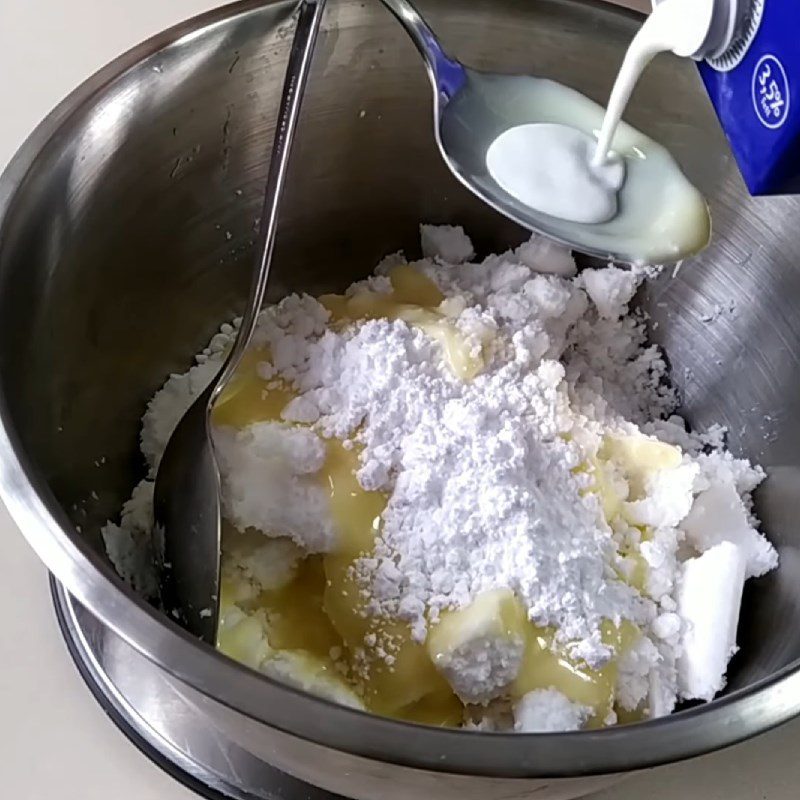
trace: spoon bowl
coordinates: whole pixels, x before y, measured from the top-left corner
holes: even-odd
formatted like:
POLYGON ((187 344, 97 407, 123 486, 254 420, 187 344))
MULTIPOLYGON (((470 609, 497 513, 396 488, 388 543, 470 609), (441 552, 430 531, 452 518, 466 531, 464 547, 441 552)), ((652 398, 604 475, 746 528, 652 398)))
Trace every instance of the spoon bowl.
POLYGON ((537 211, 503 189, 490 173, 486 157, 492 144, 509 129, 535 124, 557 124, 570 126, 596 139, 605 114, 603 107, 573 89, 541 77, 483 72, 469 68, 447 55, 435 35, 409 0, 382 0, 385 6, 397 17, 422 55, 434 92, 434 129, 437 145, 446 164, 458 180, 484 202, 521 226, 585 254, 622 263, 664 263, 677 261, 702 250, 710 240, 710 218, 705 200, 680 172, 666 149, 624 122, 620 123, 613 140, 614 152, 624 160, 626 176, 620 196, 618 212, 605 222, 589 224, 573 222, 537 211))

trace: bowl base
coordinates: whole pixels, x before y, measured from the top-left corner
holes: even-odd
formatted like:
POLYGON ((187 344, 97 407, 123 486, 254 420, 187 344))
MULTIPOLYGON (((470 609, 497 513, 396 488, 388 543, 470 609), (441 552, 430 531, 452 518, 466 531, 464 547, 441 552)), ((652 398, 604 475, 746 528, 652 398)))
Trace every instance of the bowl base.
MULTIPOLYGON (((159 693, 151 678, 144 672, 141 693, 126 690, 115 676, 120 676, 120 666, 113 648, 109 648, 109 630, 82 606, 51 575, 50 584, 58 623, 73 661, 92 694, 112 721, 145 756, 183 785, 207 800, 345 800, 339 795, 335 795, 301 781, 263 763, 223 736, 219 730, 210 729, 200 710, 184 702, 177 706, 175 694, 159 693)), ((131 678, 134 670, 127 670, 127 678, 131 678)))

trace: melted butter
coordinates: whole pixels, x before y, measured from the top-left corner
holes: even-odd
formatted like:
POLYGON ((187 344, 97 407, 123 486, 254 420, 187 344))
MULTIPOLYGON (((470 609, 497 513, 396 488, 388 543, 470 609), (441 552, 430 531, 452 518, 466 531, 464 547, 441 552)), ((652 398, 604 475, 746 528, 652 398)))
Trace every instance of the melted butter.
POLYGON ((396 301, 400 303, 413 304, 428 308, 437 308, 446 298, 433 281, 409 264, 401 264, 392 268, 389 273, 389 279, 393 289, 393 295, 396 301))
POLYGON ((445 359, 454 374, 467 382, 481 372, 485 365, 482 352, 476 352, 448 317, 438 309, 445 298, 434 282, 410 265, 404 264, 393 267, 388 276, 392 287, 390 292, 361 291, 351 296, 330 294, 321 296, 318 301, 330 312, 335 323, 342 323, 380 318, 404 321, 418 328, 442 347, 445 359))
POLYGON ((446 681, 436 669, 424 646, 412 639, 409 627, 404 622, 387 622, 378 625, 375 629, 380 641, 386 640, 391 643, 391 654, 394 660, 390 665, 380 657, 366 662, 364 672, 364 698, 367 706, 378 713, 405 719, 414 720, 416 714, 424 714, 432 724, 446 725, 453 709, 462 710, 462 705, 446 681), (445 714, 434 722, 432 714, 437 709, 445 714))
POLYGON ((246 613, 237 606, 236 599, 236 587, 223 580, 220 589, 220 607, 216 646, 218 650, 233 659, 254 669, 259 669, 261 664, 271 653, 267 635, 266 620, 263 613, 246 613))
POLYGON ((632 710, 625 709, 617 705, 615 708, 615 712, 617 716, 617 725, 625 725, 645 721, 650 717, 644 708, 639 708, 632 710))
POLYGON ((604 517, 610 525, 621 512, 623 503, 627 496, 627 487, 617 486, 613 478, 608 464, 594 457, 588 467, 588 471, 592 479, 590 490, 600 496, 604 517))
POLYGON ((417 327, 442 347, 446 361, 455 375, 465 382, 471 380, 479 374, 485 366, 482 354, 476 354, 473 349, 450 321, 435 312, 411 307, 400 312, 399 318, 417 327))
POLYGON ((339 555, 357 556, 371 551, 380 525, 380 519, 388 499, 383 492, 368 492, 362 488, 356 476, 357 471, 360 467, 359 452, 356 448, 347 449, 336 439, 327 440, 327 457, 322 472, 323 479, 329 488, 331 513, 339 537, 337 551, 339 555))
POLYGON ((351 671, 358 676, 362 696, 367 707, 376 713, 437 725, 459 724, 463 707, 446 682, 436 670, 423 645, 413 640, 408 625, 399 622, 376 620, 367 613, 365 595, 354 577, 353 565, 357 557, 371 554, 380 525, 380 516, 388 500, 383 493, 365 491, 355 477, 359 465, 357 449, 348 450, 337 440, 328 440, 328 458, 322 472, 330 490, 332 516, 339 536, 338 551, 323 558, 327 582, 322 603, 323 610, 348 649, 351 671), (371 653, 364 645, 367 636, 374 636, 379 644, 383 642, 392 659, 391 664, 371 653))
POLYGON ((556 688, 571 700, 594 709, 594 716, 587 722, 588 727, 601 727, 606 716, 613 710, 615 689, 618 671, 617 663, 621 654, 631 647, 640 634, 635 625, 625 620, 619 628, 607 621, 602 625, 602 641, 615 650, 615 657, 601 669, 592 669, 569 658, 555 642, 555 631, 529 623, 522 667, 512 689, 512 696, 519 697, 536 689, 556 688))
POLYGON ((230 611, 221 622, 218 632, 217 641, 217 649, 229 657, 255 670, 259 669, 264 660, 271 655, 271 649, 268 643, 266 623, 261 615, 251 615, 245 616, 242 612, 240 617, 231 616, 230 611))
MULTIPOLYGON (((623 514, 623 505, 628 496, 628 479, 636 491, 642 491, 647 474, 654 469, 670 468, 675 465, 675 448, 668 446, 651 448, 650 444, 661 445, 647 440, 644 447, 632 443, 607 440, 600 452, 609 457, 614 457, 625 463, 625 481, 614 481, 613 467, 608 461, 598 457, 572 469, 573 474, 587 473, 591 478, 591 485, 580 491, 582 495, 593 493, 599 497, 605 521, 610 525, 623 514)), ((620 551, 620 555, 632 562, 632 567, 627 573, 617 569, 618 577, 644 595, 649 569, 649 565, 638 549, 620 551)), ((646 541, 652 533, 645 528, 641 528, 641 541, 646 541)))
POLYGON ((681 464, 682 458, 681 450, 677 447, 642 436, 623 436, 619 437, 606 437, 599 453, 599 458, 614 462, 622 469, 630 488, 629 500, 638 500, 645 496, 648 477, 657 471, 677 468, 681 464))
POLYGON ((613 662, 600 670, 594 670, 576 663, 554 648, 554 630, 530 624, 527 634, 522 666, 512 689, 513 696, 518 697, 537 689, 556 688, 573 702, 592 707, 595 711, 595 716, 602 719, 611 708, 616 677, 615 666, 613 662))
POLYGON ((627 557, 633 561, 634 565, 630 575, 625 579, 627 583, 644 595, 649 569, 649 565, 640 552, 631 552, 627 557))
POLYGON ((613 648, 618 656, 632 648, 641 635, 639 628, 632 622, 628 620, 623 620, 619 626, 606 619, 601 625, 602 639, 603 643, 613 648))
POLYGON ((615 567, 615 571, 619 579, 635 589, 642 595, 646 595, 646 587, 649 570, 649 564, 638 550, 634 550, 626 551, 624 550, 619 553, 628 563, 625 568, 615 567))
POLYGON ((280 420, 282 411, 295 394, 282 382, 277 380, 278 388, 267 388, 267 383, 257 374, 258 364, 270 360, 270 352, 266 349, 253 348, 245 353, 240 364, 231 380, 213 406, 211 416, 213 424, 219 426, 229 426, 241 429, 257 422, 280 420))
POLYGON ((440 727, 459 727, 463 721, 464 709, 458 698, 445 686, 440 691, 427 694, 419 700, 401 709, 395 716, 408 721, 440 727))
POLYGON ((324 659, 328 658, 332 648, 341 647, 343 643, 342 638, 323 609, 323 598, 327 583, 322 557, 314 555, 308 557, 299 565, 296 577, 289 584, 277 590, 263 592, 258 600, 259 606, 264 609, 267 615, 270 645, 275 649, 304 650, 324 659))

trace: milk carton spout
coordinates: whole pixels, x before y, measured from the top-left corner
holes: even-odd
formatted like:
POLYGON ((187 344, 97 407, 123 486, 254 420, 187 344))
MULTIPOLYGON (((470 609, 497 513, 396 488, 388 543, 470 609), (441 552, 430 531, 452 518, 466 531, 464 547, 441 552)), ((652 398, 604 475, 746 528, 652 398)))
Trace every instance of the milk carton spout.
POLYGON ((690 57, 698 60, 719 58, 733 45, 744 26, 751 0, 653 0, 653 13, 662 16, 661 28, 664 32, 666 48, 683 57, 690 57))
POLYGON ((682 51, 672 48, 678 55, 691 57, 697 60, 710 59, 718 59, 736 44, 745 31, 750 12, 754 4, 753 0, 677 0, 653 0, 653 8, 669 3, 676 6, 680 3, 681 24, 687 44, 682 51))

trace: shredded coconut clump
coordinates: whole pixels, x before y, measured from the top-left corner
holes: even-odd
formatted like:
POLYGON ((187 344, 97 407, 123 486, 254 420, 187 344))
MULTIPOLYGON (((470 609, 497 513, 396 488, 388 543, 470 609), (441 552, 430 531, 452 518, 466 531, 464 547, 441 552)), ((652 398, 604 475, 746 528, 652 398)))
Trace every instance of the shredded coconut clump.
MULTIPOLYGON (((778 565, 776 551, 758 530, 749 494, 765 476, 762 470, 724 451, 722 428, 692 434, 674 413, 677 401, 661 351, 647 342, 645 318, 628 308, 647 271, 610 268, 579 272, 569 252, 536 235, 516 250, 475 262, 472 243, 460 227, 422 225, 423 260, 408 264, 401 253, 384 259, 374 275, 348 288, 343 302, 393 297, 393 269, 410 268, 430 280, 443 301, 433 308, 340 323, 321 301, 294 294, 261 313, 254 344, 270 355, 255 369, 265 394, 279 386, 293 393, 278 419, 215 431, 226 519, 240 532, 226 555, 223 577, 235 590, 222 627, 230 650, 253 667, 354 706, 361 703, 329 668, 300 651, 277 651, 270 645, 269 616, 253 610, 261 594, 287 586, 308 554, 335 554, 338 544, 329 488, 323 482, 328 440, 336 439, 359 458, 356 478, 362 490, 386 496, 373 548, 355 558, 349 572, 370 620, 408 623, 414 641, 427 647, 437 669, 464 703, 482 707, 469 725, 498 729, 497 718, 521 731, 577 730, 596 712, 553 686, 510 696, 530 645, 521 625, 552 632, 552 648, 587 670, 599 670, 616 658, 615 708, 652 717, 670 713, 680 699, 709 699, 722 685, 735 631, 743 578, 761 575, 778 565), (718 616, 725 633, 714 647, 685 647, 717 622, 690 608, 708 574, 726 590, 718 616), (608 626, 637 633, 623 648, 608 636, 608 626), (508 603, 519 604, 522 622, 510 623, 508 603), (452 365, 479 366, 466 380, 452 365)), ((236 331, 236 322, 224 325, 187 374, 172 376, 147 406, 141 443, 151 471, 123 509, 120 525, 110 523, 102 530, 108 551, 120 574, 145 595, 156 591, 151 567, 152 479, 172 429, 218 369, 236 331)), ((371 632, 363 643, 392 666, 392 643, 371 632)), ((617 717, 607 708, 606 724, 617 717)))

